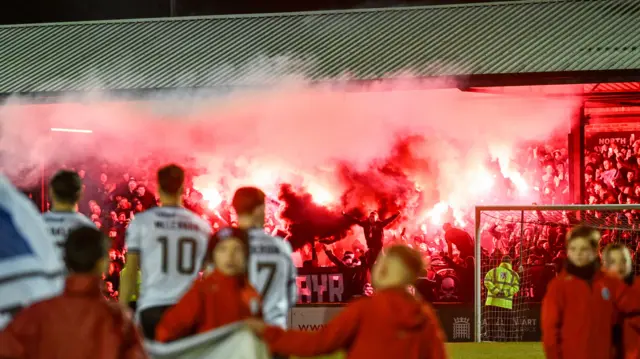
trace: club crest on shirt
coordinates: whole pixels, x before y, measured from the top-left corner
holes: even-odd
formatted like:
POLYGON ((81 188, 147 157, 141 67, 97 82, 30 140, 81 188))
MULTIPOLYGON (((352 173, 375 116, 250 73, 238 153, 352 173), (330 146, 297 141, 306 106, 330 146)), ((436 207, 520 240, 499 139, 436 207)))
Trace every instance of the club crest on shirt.
POLYGON ((601 291, 601 294, 603 299, 608 301, 610 298, 610 292, 608 288, 604 287, 601 291))

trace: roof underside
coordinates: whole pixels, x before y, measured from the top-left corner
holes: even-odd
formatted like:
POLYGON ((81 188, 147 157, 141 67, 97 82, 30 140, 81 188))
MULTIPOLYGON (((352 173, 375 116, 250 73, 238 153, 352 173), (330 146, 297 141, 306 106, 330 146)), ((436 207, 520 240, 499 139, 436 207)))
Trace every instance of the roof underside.
POLYGON ((34 93, 90 90, 131 90, 212 87, 268 83, 287 74, 302 75, 315 81, 344 75, 361 80, 380 79, 404 72, 420 76, 451 76, 640 69, 640 2, 623 0, 581 1, 557 1, 521 2, 318 13, 81 23, 0 27, 0 93, 34 93))

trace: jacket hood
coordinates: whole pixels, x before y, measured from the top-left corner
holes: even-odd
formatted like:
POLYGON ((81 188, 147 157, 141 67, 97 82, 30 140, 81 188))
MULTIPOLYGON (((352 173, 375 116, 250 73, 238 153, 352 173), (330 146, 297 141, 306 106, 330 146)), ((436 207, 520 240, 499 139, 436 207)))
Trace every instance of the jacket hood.
POLYGON ((376 308, 380 308, 382 312, 378 314, 390 319, 390 322, 395 324, 399 329, 412 330, 421 329, 426 323, 427 317, 424 311, 424 303, 403 289, 385 289, 375 294, 373 299, 381 303, 377 303, 376 308))

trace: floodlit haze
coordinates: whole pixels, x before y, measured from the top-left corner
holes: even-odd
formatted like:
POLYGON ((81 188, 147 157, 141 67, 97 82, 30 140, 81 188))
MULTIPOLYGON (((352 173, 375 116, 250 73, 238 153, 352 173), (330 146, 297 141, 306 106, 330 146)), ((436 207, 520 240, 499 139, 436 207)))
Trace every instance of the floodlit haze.
POLYGON ((441 202, 456 208, 469 207, 484 200, 495 181, 487 159, 498 159, 501 173, 522 190, 520 201, 531 204, 537 195, 520 175, 515 156, 526 141, 543 141, 559 133, 566 138, 571 119, 580 103, 578 98, 548 98, 532 95, 523 96, 482 94, 442 88, 445 82, 405 79, 381 81, 371 85, 340 87, 287 79, 267 87, 218 94, 208 93, 187 97, 179 93, 164 95, 160 100, 128 101, 94 93, 81 100, 65 98, 58 104, 26 104, 17 98, 11 99, 0 109, 1 136, 0 147, 6 154, 2 159, 2 168, 23 186, 39 182, 41 163, 78 163, 85 158, 95 163, 131 164, 138 157, 156 154, 164 160, 178 160, 187 156, 194 156, 198 164, 207 168, 208 174, 195 178, 195 185, 213 201, 218 202, 227 197, 236 186, 250 184, 259 185, 276 198, 283 184, 292 184, 295 193, 309 192, 317 205, 329 208, 358 208, 363 211, 381 208, 387 212, 402 210, 405 216, 428 216, 428 210, 441 202), (51 127, 88 130, 93 133, 50 132, 51 127))

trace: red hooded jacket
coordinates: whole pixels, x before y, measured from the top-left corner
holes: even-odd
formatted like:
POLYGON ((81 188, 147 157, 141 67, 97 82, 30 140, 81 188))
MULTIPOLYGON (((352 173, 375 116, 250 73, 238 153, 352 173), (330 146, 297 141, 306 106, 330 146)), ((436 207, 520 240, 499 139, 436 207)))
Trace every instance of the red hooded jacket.
MULTIPOLYGON (((636 312, 632 313, 622 314, 620 319, 622 328, 622 353, 616 357, 618 358, 629 359, 640 359, 640 329, 638 326, 640 318, 640 312, 636 312)), ((640 293, 640 278, 633 278, 633 282, 632 285, 635 293, 640 293)))
POLYGON ((616 321, 617 312, 630 313, 640 310, 640 301, 634 291, 619 279, 609 276, 598 269, 591 280, 582 279, 565 271, 549 283, 546 295, 543 299, 541 321, 543 345, 547 359, 605 359, 613 356, 612 331, 616 321))
POLYGON ((391 358, 414 359, 443 359, 447 357, 444 343, 445 337, 434 310, 427 304, 417 299, 402 289, 389 289, 378 292, 372 298, 361 298, 347 305, 341 313, 327 324, 324 328, 317 332, 285 331, 276 327, 267 327, 262 335, 274 353, 306 357, 332 353, 338 350, 346 350, 348 359, 387 359, 391 358))
POLYGON ((166 342, 190 335, 205 332, 219 327, 246 319, 250 317, 259 315, 261 304, 259 295, 245 278, 227 276, 215 270, 213 273, 196 282, 175 306, 166 311, 156 329, 156 341, 166 342))
POLYGON ((23 359, 138 359, 147 358, 138 331, 129 317, 117 304, 108 302, 101 294, 101 277, 89 275, 72 275, 67 278, 64 294, 35 304, 21 311, 0 334, 0 358, 23 359))

